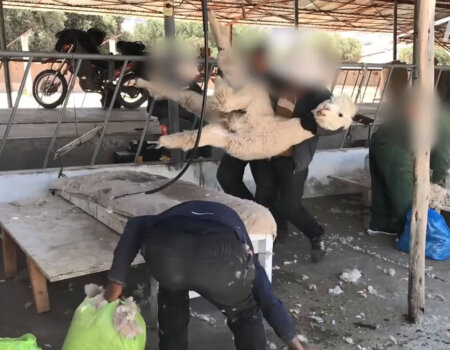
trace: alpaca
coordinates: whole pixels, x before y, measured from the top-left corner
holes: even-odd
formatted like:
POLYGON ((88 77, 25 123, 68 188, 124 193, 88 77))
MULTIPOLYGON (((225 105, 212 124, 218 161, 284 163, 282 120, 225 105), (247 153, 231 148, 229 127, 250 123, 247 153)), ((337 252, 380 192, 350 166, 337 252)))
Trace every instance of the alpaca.
MULTIPOLYGON (((232 49, 227 32, 217 20, 214 14, 211 10, 209 16, 212 35, 218 46, 219 50, 217 61, 223 75, 223 79, 216 79, 216 86, 213 98, 206 101, 205 118, 210 124, 203 128, 200 140, 199 147, 208 145, 221 148, 234 157, 244 160, 266 159, 277 155, 315 135, 314 128, 304 128, 300 119, 296 118, 287 119, 276 115, 272 107, 269 95, 263 84, 251 79, 247 73, 244 66, 232 49)), ((317 107, 312 113, 315 121, 319 127, 331 131, 346 129, 350 126, 353 117, 356 113, 356 107, 349 97, 343 95, 324 102, 317 107)), ((173 100, 192 113, 201 115, 202 95, 189 91, 182 91, 163 84, 158 84, 141 79, 137 79, 136 86, 147 89, 152 96, 157 99, 166 98, 173 100)), ((194 146, 198 131, 192 130, 161 136, 159 140, 159 147, 174 149, 191 150, 194 146)))

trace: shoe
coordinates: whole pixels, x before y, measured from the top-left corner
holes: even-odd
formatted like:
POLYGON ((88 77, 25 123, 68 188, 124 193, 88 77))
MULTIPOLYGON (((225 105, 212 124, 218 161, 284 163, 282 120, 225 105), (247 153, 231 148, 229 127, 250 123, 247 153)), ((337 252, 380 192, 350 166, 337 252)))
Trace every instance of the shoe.
POLYGON ((324 237, 323 235, 313 239, 310 239, 311 247, 312 247, 311 258, 314 263, 317 263, 321 261, 325 257, 326 253, 326 249, 324 237))
POLYGON ((393 237, 394 235, 396 238, 397 234, 397 233, 390 232, 374 229, 369 228, 368 230, 367 228, 367 234, 370 236, 389 236, 393 237))

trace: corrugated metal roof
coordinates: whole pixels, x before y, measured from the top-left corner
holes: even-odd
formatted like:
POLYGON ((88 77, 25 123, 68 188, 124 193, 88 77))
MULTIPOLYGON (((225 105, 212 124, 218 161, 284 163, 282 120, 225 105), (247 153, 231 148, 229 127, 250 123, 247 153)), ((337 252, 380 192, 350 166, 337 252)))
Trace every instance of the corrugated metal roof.
MULTIPOLYGON (((329 30, 336 30, 343 31, 347 30, 381 32, 392 32, 393 20, 393 6, 394 0, 299 0, 299 25, 329 30)), ((161 17, 163 10, 163 1, 141 0, 8 0, 3 2, 5 7, 10 7, 49 10, 58 10, 76 12, 87 14, 113 14, 142 17, 161 17)), ((228 23, 248 23, 262 25, 291 26, 294 21, 294 9, 293 0, 208 0, 209 6, 215 9, 219 18, 228 23)), ((201 20, 201 4, 199 0, 176 0, 174 4, 176 17, 179 18, 201 20)), ((398 0, 399 4, 398 13, 398 20, 399 34, 405 33, 411 30, 413 26, 414 8, 414 0, 398 0)), ((436 20, 450 16, 450 0, 437 0, 436 20)), ((446 22, 436 27, 436 38, 442 45, 446 24, 446 22)))

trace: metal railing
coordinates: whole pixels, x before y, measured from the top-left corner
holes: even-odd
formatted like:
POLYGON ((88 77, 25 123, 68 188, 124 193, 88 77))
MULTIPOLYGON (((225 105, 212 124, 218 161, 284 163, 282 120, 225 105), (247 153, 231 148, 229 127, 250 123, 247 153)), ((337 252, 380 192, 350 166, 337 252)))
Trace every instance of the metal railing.
MULTIPOLYGON (((115 82, 112 98, 107 107, 101 129, 90 161, 90 165, 95 165, 98 157, 99 152, 109 124, 112 110, 117 98, 122 80, 128 63, 133 61, 138 62, 148 61, 148 57, 142 56, 116 55, 83 54, 73 53, 41 52, 0 51, 0 58, 5 57, 10 61, 27 59, 27 63, 14 104, 9 117, 4 134, 1 140, 0 149, 0 159, 1 159, 9 134, 19 107, 20 100, 22 96, 27 76, 30 72, 31 64, 36 61, 50 59, 63 59, 73 61, 74 70, 69 82, 69 87, 56 123, 56 126, 47 149, 42 168, 46 169, 54 151, 54 146, 60 130, 66 111, 70 95, 73 91, 80 67, 83 61, 92 60, 98 61, 102 60, 110 62, 116 61, 123 62, 121 66, 120 73, 115 82)), ((134 161, 138 164, 140 152, 141 152, 151 119, 155 102, 152 100, 139 140, 137 152, 134 161)), ((214 61, 212 61, 212 67, 214 65, 214 61)))
MULTIPOLYGON (((122 62, 119 76, 115 80, 115 85, 111 101, 107 107, 104 118, 94 150, 89 165, 95 165, 109 124, 112 111, 115 102, 126 70, 127 64, 132 61, 141 62, 148 60, 146 56, 109 55, 45 52, 0 51, 0 58, 6 58, 10 61, 19 59, 27 62, 20 84, 14 104, 10 114, 0 146, 0 160, 2 155, 20 103, 27 77, 30 73, 32 63, 46 59, 64 59, 72 61, 73 73, 69 82, 68 92, 63 102, 56 124, 55 129, 49 143, 42 166, 45 170, 52 156, 55 152, 54 147, 62 125, 70 96, 74 89, 76 78, 82 63, 88 60, 115 62, 122 62)), ((385 99, 386 93, 396 69, 406 70, 408 85, 412 82, 414 65, 400 64, 369 64, 359 63, 357 64, 341 64, 330 81, 329 87, 332 92, 337 95, 344 93, 350 95, 357 104, 361 106, 370 105, 375 111, 372 125, 369 130, 368 139, 372 135, 375 123, 378 123, 381 112, 381 107, 385 99)), ((150 104, 140 136, 136 154, 133 161, 138 164, 139 158, 148 130, 155 104, 153 99, 150 104)), ((438 86, 443 71, 450 70, 449 66, 437 66, 436 87, 438 86)), ((348 129, 343 135, 340 147, 344 147, 348 134, 352 129, 348 129)), ((210 76, 211 70, 215 64, 213 60, 207 74, 210 76)))

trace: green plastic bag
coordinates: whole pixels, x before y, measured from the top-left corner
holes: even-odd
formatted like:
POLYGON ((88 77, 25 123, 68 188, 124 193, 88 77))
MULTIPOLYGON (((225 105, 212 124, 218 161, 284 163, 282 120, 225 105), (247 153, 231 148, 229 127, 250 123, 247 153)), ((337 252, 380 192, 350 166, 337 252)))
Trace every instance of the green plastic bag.
POLYGON ((103 307, 98 309, 92 306, 91 302, 92 298, 86 297, 76 310, 70 327, 63 346, 62 350, 144 350, 146 341, 146 327, 145 322, 140 313, 137 313, 135 318, 137 323, 142 329, 142 333, 133 339, 128 339, 120 335, 114 328, 113 320, 116 308, 118 304, 115 302, 110 303, 103 307))
POLYGON ((18 338, 0 338, 0 350, 40 350, 42 349, 38 347, 36 339, 34 335, 30 334, 24 334, 22 337, 18 338))

